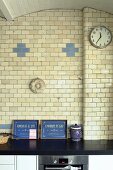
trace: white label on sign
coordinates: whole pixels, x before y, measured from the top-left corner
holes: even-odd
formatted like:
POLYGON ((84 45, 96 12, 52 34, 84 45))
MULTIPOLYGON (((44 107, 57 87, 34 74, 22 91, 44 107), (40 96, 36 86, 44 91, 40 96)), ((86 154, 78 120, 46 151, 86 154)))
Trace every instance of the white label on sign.
POLYGON ((36 133, 36 129, 30 129, 29 132, 29 139, 36 139, 36 135, 37 137, 36 133))

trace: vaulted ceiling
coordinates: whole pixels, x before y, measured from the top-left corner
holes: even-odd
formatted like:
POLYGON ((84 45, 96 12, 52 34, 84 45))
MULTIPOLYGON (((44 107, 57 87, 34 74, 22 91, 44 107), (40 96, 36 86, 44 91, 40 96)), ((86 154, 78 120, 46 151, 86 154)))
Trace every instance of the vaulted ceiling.
POLYGON ((102 11, 108 12, 113 14, 113 0, 0 0, 0 16, 3 17, 3 16, 8 20, 12 20, 17 17, 20 16, 37 11, 48 9, 83 9, 85 7, 89 7, 94 8, 100 10, 104 10, 102 11))

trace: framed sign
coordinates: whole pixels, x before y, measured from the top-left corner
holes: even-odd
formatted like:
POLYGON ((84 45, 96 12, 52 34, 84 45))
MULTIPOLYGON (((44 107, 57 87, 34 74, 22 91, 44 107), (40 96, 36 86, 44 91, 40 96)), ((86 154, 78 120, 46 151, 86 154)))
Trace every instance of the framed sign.
POLYGON ((37 139, 38 137, 38 121, 36 120, 14 120, 13 125, 13 138, 16 139, 37 139))
POLYGON ((66 139, 67 137, 67 120, 42 120, 41 123, 41 139, 66 139))

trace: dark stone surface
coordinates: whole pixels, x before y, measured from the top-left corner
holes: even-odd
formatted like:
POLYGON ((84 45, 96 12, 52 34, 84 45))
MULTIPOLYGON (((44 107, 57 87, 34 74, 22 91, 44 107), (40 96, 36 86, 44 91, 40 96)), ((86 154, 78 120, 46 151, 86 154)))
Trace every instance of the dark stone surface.
POLYGON ((77 142, 74 142, 68 139, 69 140, 8 140, 10 141, 6 144, 0 145, 0 155, 113 155, 113 140, 85 140, 77 142))

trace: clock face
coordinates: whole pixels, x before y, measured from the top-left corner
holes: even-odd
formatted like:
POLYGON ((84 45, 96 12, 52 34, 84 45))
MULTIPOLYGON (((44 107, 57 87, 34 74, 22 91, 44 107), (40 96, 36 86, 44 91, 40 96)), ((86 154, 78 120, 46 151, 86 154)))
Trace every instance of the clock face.
POLYGON ((112 39, 112 35, 110 31, 110 30, 103 26, 98 26, 100 27, 96 27, 91 31, 90 36, 90 41, 93 46, 97 48, 104 48, 109 44, 111 43, 112 39))

